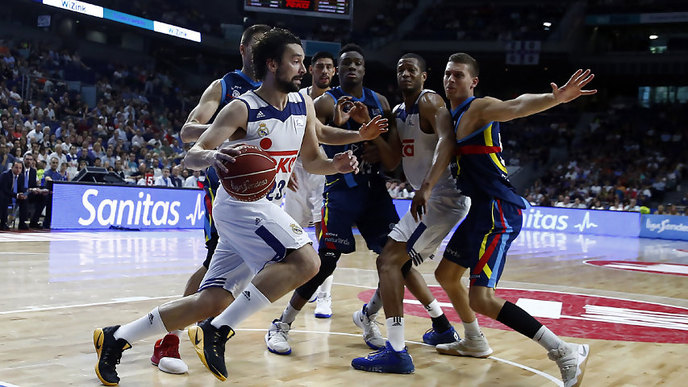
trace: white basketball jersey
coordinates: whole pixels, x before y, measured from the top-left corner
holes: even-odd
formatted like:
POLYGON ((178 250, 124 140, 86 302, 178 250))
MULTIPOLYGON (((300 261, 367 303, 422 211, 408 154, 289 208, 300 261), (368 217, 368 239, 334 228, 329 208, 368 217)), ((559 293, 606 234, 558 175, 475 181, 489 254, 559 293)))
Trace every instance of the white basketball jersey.
POLYGON ((237 98, 248 106, 248 119, 245 138, 228 142, 224 144, 239 144, 243 143, 260 147, 277 162, 277 172, 273 189, 267 194, 266 198, 271 201, 277 201, 278 205, 283 196, 303 141, 306 126, 307 110, 303 96, 297 92, 288 93, 288 102, 283 110, 279 110, 268 103, 252 91, 249 91, 237 98))
MULTIPOLYGON (((414 189, 419 189, 432 164, 434 163, 434 153, 438 140, 438 135, 435 133, 426 133, 421 130, 418 102, 423 95, 427 93, 435 93, 432 90, 424 89, 412 106, 406 107, 404 103, 399 104, 394 108, 393 112, 396 118, 397 130, 402 146, 402 163, 405 176, 414 189)), ((448 167, 437 183, 437 187, 444 186, 454 186, 453 181, 451 180, 449 168, 448 167)))

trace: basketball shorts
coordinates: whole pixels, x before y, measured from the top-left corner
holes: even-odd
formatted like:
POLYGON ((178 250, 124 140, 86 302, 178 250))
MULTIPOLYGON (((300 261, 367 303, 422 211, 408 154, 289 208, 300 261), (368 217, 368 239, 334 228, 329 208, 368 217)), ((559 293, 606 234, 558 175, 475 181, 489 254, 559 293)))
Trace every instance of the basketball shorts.
POLYGON ((302 227, 307 227, 312 223, 317 223, 321 221, 321 212, 323 201, 323 189, 325 182, 325 176, 321 175, 311 174, 306 171, 299 160, 294 164, 293 175, 297 177, 298 187, 296 191, 287 190, 285 198, 284 210, 302 227))
MULTIPOLYGON (((274 203, 265 198, 252 202, 242 202, 231 199, 224 190, 219 190, 214 206, 214 219, 220 238, 215 252, 234 252, 236 259, 241 259, 247 264, 253 274, 257 273, 270 263, 279 262, 285 258, 288 250, 295 250, 312 243, 306 232, 290 216, 274 203)), ((216 264, 214 255, 210 265, 209 272, 216 264)))
POLYGON ((506 262, 507 252, 515 238, 519 235, 522 225, 522 209, 507 201, 491 197, 481 198, 473 197, 470 209, 466 218, 455 231, 446 248, 444 258, 470 269, 470 286, 481 286, 495 288, 500 278, 506 262))
POLYGON ((399 242, 407 243, 407 251, 414 264, 418 265, 426 259, 432 259, 443 240, 455 225, 465 217, 470 207, 470 199, 454 190, 433 190, 426 206, 426 212, 420 222, 415 221, 410 211, 406 213, 389 234, 389 238, 399 242))
POLYGON ((207 253, 203 266, 208 268, 219 239, 213 218, 213 203, 219 187, 220 185, 219 178, 213 167, 206 168, 206 177, 203 183, 205 193, 204 202, 205 211, 204 224, 204 230, 207 253))
POLYGON ((357 226, 369 249, 379 254, 386 243, 388 234, 399 220, 399 216, 383 182, 381 179, 371 180, 370 184, 360 184, 352 188, 341 186, 329 190, 324 194, 323 217, 321 224, 322 232, 319 245, 320 249, 336 250, 344 254, 354 252, 356 247, 352 227, 357 226))

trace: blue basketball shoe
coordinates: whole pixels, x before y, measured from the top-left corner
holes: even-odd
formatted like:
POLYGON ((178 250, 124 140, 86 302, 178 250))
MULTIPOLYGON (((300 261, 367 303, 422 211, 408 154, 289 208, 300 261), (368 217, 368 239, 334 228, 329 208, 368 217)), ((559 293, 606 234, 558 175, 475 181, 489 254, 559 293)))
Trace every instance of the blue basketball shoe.
POLYGON ((431 328, 423 335, 423 342, 430 345, 435 346, 438 344, 443 344, 461 341, 459 335, 452 326, 449 329, 444 332, 440 333, 431 328))
POLYGON ((356 358, 352 360, 352 367, 355 369, 370 372, 389 373, 408 374, 413 373, 415 369, 413 363, 412 359, 406 347, 401 351, 395 351, 388 340, 382 349, 371 353, 365 357, 356 358))

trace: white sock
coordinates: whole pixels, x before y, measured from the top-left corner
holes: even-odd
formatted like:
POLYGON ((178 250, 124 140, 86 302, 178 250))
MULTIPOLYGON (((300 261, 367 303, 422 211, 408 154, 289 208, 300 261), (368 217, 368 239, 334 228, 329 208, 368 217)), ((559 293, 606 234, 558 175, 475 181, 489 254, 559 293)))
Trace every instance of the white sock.
POLYGON ((119 327, 119 328, 114 334, 115 339, 123 338, 130 344, 142 339, 153 336, 161 336, 167 333, 168 331, 165 327, 160 316, 159 309, 157 306, 148 314, 134 321, 119 327))
POLYGON ((295 309, 292 305, 289 301, 288 304, 281 316, 280 321, 284 323, 291 324, 295 319, 300 311, 300 310, 295 309))
POLYGON ((404 331, 404 317, 391 317, 386 319, 386 325, 388 337, 388 341, 395 351, 401 351, 405 348, 404 331))
POLYGON ((536 333, 533 339, 535 341, 549 351, 558 348, 564 342, 552 332, 545 326, 543 325, 536 333))
POLYGON ((441 316, 443 313, 438 301, 435 298, 429 305, 425 306, 424 307, 429 314, 431 318, 435 318, 441 316))
POLYGON ((320 294, 324 293, 325 297, 330 296, 331 296, 331 291, 333 280, 333 275, 328 276, 325 280, 320 286, 318 290, 318 296, 320 296, 320 294))
POLYGON ((468 323, 466 322, 462 322, 462 323, 464 327, 464 336, 467 337, 478 337, 482 335, 481 331, 479 327, 477 318, 472 322, 468 323))
POLYGON ((181 336, 184 331, 185 330, 176 330, 169 332, 169 333, 174 335, 178 337, 182 337, 181 336))
POLYGON ((243 292, 219 315, 210 322, 214 327, 219 328, 225 324, 234 329, 244 320, 260 310, 272 304, 255 286, 253 283, 249 283, 243 292))
POLYGON ((379 290, 379 288, 378 287, 368 303, 366 307, 366 313, 368 317, 372 316, 378 313, 380 309, 381 309, 383 305, 379 290))

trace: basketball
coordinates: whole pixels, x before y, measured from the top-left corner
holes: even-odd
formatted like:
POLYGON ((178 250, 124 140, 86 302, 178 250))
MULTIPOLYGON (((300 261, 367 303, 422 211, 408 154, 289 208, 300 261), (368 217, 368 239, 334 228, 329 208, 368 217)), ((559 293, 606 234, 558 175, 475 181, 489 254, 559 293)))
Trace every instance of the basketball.
POLYGON ((234 198, 241 201, 249 202, 258 200, 264 197, 272 188, 274 184, 276 172, 276 161, 260 148, 250 145, 242 145, 236 148, 241 153, 235 157, 235 163, 224 163, 228 170, 228 172, 217 171, 224 189, 234 198))

